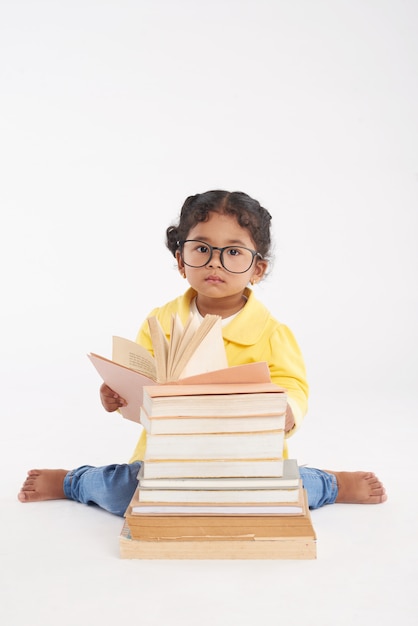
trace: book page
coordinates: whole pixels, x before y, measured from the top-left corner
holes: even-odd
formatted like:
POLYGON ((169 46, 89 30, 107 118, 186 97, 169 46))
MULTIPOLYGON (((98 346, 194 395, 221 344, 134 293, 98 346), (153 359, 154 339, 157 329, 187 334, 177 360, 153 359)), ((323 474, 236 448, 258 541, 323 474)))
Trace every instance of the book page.
POLYGON ((153 316, 147 319, 148 322, 155 358, 157 377, 157 381, 163 383, 167 381, 167 366, 169 343, 158 319, 159 318, 153 316))
POLYGON ((144 348, 135 342, 115 335, 112 339, 112 360, 117 363, 147 376, 155 380, 156 378, 156 366, 154 357, 144 348))
POLYGON ((170 340, 168 349, 167 366, 167 372, 169 378, 170 374, 173 369, 181 338, 184 333, 183 325, 178 314, 173 314, 171 321, 170 340))
POLYGON ((227 367, 227 361, 222 334, 221 321, 221 316, 207 315, 200 323, 196 315, 189 318, 192 322, 184 333, 173 370, 172 369, 170 379, 173 381, 186 376, 202 373, 216 369, 227 367), (210 332, 210 339, 205 340, 210 332))
POLYGON ((176 346, 173 346, 173 353, 171 359, 171 367, 167 372, 169 380, 177 380, 179 373, 179 364, 182 360, 185 353, 196 334, 196 333, 199 328, 200 324, 198 317, 191 312, 180 336, 175 341, 176 346))
POLYGON ((183 329, 179 316, 173 314, 171 322, 171 336, 169 342, 157 317, 148 318, 148 322, 154 349, 157 373, 157 381, 161 383, 171 382, 184 377, 224 368, 228 366, 222 334, 221 317, 214 315, 207 315, 201 322, 196 314, 191 313, 183 329))
POLYGON ((184 356, 188 358, 185 362, 183 361, 178 364, 177 378, 180 379, 217 370, 226 369, 228 365, 222 333, 221 317, 213 316, 209 319, 207 324, 202 323, 196 334, 196 345, 190 344, 190 352, 185 352, 184 356))

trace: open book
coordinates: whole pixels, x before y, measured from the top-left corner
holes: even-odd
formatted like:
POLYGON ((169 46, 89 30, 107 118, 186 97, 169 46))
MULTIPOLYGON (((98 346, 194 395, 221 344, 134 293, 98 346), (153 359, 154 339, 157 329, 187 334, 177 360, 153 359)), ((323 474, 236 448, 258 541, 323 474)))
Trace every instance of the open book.
POLYGON ((117 336, 113 336, 112 359, 107 359, 91 352, 88 356, 105 383, 127 401, 128 405, 120 409, 120 413, 127 419, 139 422, 144 386, 180 382, 189 384, 238 383, 270 382, 270 375, 267 363, 261 362, 232 367, 228 367, 223 340, 220 316, 208 315, 200 323, 196 315, 191 314, 184 327, 176 314, 172 317, 170 342, 167 338, 157 318, 152 316, 148 320, 154 351, 154 357, 143 347, 135 342, 117 336))
POLYGON ((184 328, 178 315, 172 316, 169 342, 157 318, 153 317, 147 318, 154 352, 154 357, 144 348, 135 342, 117 336, 113 337, 112 360, 120 364, 143 373, 158 383, 172 382, 185 377, 227 367, 227 362, 221 330, 221 317, 214 315, 206 315, 201 323, 195 314, 190 314, 184 328))

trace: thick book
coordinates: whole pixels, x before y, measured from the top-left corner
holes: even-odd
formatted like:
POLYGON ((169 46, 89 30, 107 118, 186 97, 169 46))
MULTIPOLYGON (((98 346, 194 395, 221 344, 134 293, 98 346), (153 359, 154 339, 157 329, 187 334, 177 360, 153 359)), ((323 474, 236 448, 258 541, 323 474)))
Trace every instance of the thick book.
POLYGON ((249 517, 241 516, 193 516, 189 517, 181 516, 133 516, 125 518, 133 539, 156 540, 175 540, 180 541, 194 539, 206 540, 227 539, 241 539, 283 536, 291 536, 298 537, 307 535, 307 530, 311 525, 309 513, 295 516, 291 515, 261 516, 253 516, 249 517), (194 523, 189 523, 194 519, 194 523))
POLYGON ((231 478, 242 477, 280 477, 283 472, 283 459, 278 450, 277 455, 271 459, 239 460, 235 459, 227 460, 210 460, 206 459, 202 460, 171 460, 155 461, 147 460, 143 461, 143 478, 214 478, 227 477, 231 478))
POLYGON ((240 433, 168 435, 148 435, 144 461, 185 460, 247 460, 272 459, 282 454, 284 442, 284 430, 275 431, 240 433))
POLYGON ((203 478, 175 478, 171 477, 149 478, 144 477, 143 465, 141 467, 138 476, 138 485, 141 490, 150 489, 181 489, 185 490, 208 489, 214 489, 218 490, 227 489, 286 489, 298 487, 300 478, 299 468, 296 459, 285 459, 283 462, 283 472, 281 476, 277 477, 273 476, 259 477, 223 477, 213 478, 209 477, 203 478))
POLYGON ((194 504, 282 504, 293 504, 299 502, 299 486, 288 488, 246 488, 246 487, 227 489, 204 488, 194 489, 152 489, 139 487, 137 491, 137 497, 140 504, 146 503, 171 504, 181 503, 194 504))
POLYGON ((252 537, 190 538, 186 540, 172 539, 134 539, 127 523, 125 521, 119 537, 119 555, 121 559, 160 560, 313 560, 317 558, 316 536, 312 525, 308 526, 302 536, 292 534, 288 536, 284 535, 252 537))
POLYGON ((166 384, 157 386, 143 387, 143 408, 148 419, 148 426, 153 419, 166 417, 165 423, 168 424, 169 419, 208 417, 214 419, 224 417, 239 417, 243 418, 258 417, 285 416, 287 401, 287 395, 284 389, 279 387, 270 381, 262 383, 256 382, 247 383, 189 384, 184 381, 175 385, 166 384))
POLYGON ((194 516, 153 514, 147 515, 132 515, 128 512, 125 517, 133 539, 163 539, 178 540, 195 539, 244 538, 284 536, 306 536, 306 530, 311 524, 309 509, 305 508, 303 515, 265 515, 261 516, 253 515, 198 515, 194 516))

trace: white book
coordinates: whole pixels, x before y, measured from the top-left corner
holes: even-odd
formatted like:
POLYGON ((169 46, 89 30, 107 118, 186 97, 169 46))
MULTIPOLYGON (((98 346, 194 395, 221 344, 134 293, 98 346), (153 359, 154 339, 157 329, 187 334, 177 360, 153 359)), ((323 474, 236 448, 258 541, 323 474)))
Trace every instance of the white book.
POLYGON ((275 431, 242 433, 166 435, 148 435, 144 460, 219 460, 240 460, 271 459, 282 455, 284 440, 284 429, 275 431))
POLYGON ((181 383, 144 387, 143 392, 142 405, 149 420, 164 418, 168 419, 210 417, 258 417, 276 415, 285 415, 287 406, 287 395, 285 391, 270 381, 263 383, 241 383, 231 384, 227 383, 211 384, 192 384, 182 381, 181 383))
POLYGON ((170 505, 162 504, 150 504, 133 505, 131 509, 132 515, 218 515, 229 516, 242 515, 246 516, 251 515, 282 515, 286 514, 293 515, 304 514, 304 506, 298 503, 292 504, 271 504, 215 505, 200 505, 174 504, 170 505))
POLYGON ((299 501, 299 491, 301 487, 301 480, 299 486, 285 489, 281 488, 275 489, 202 489, 193 490, 189 489, 143 489, 139 486, 137 494, 138 500, 142 503, 175 504, 173 503, 202 504, 263 504, 294 503, 299 501))
POLYGON ((285 412, 270 415, 248 416, 226 416, 216 415, 204 417, 182 416, 154 417, 150 417, 142 405, 140 412, 140 421, 149 435, 172 434, 186 434, 197 433, 204 434, 250 432, 278 430, 284 429, 285 425, 285 412))
POLYGON ((283 473, 283 458, 277 456, 270 459, 260 459, 252 461, 246 460, 179 460, 143 461, 143 475, 144 479, 167 478, 223 478, 227 477, 231 478, 242 477, 280 477, 283 473))
MULTIPOLYGON (((285 459, 283 462, 283 472, 281 476, 262 476, 258 477, 252 476, 224 477, 213 478, 209 477, 195 478, 175 478, 171 477, 147 478, 144 477, 144 469, 142 465, 138 474, 139 488, 143 490, 150 489, 219 489, 286 489, 298 487, 300 478, 300 473, 296 459, 285 459)), ((249 466, 247 463, 247 471, 249 466)))

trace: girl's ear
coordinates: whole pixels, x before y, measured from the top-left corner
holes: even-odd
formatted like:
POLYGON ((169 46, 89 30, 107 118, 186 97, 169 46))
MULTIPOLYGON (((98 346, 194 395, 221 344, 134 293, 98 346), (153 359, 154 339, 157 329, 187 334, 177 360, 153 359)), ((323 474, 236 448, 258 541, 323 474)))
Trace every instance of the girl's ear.
POLYGON ((183 261, 182 262, 180 251, 177 250, 176 253, 176 258, 178 270, 180 274, 183 278, 187 278, 186 277, 185 267, 183 261))
POLYGON ((262 259, 257 259, 256 263, 255 264, 252 276, 249 282, 253 285, 261 281, 266 272, 268 267, 268 263, 266 260, 262 259))

